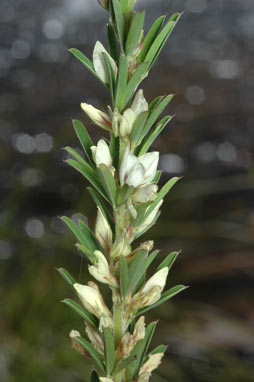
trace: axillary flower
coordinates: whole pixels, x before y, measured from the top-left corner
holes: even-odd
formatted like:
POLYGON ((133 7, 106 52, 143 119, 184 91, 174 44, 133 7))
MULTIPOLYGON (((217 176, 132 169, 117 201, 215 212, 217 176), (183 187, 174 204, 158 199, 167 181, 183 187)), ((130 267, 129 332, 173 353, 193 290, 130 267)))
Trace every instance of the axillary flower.
POLYGON ((112 117, 112 129, 115 135, 116 136, 125 137, 131 133, 134 124, 139 115, 143 112, 148 111, 148 104, 143 95, 143 90, 139 90, 136 95, 130 107, 125 110, 123 114, 119 113, 118 109, 115 110, 112 117))
POLYGON ((115 287, 119 286, 118 285, 116 278, 114 277, 110 271, 108 263, 106 258, 100 251, 96 250, 94 253, 97 259, 97 262, 93 265, 88 267, 90 273, 94 278, 103 283, 105 283, 115 287))
POLYGON ((91 120, 94 123, 98 126, 108 131, 111 131, 111 118, 105 113, 89 104, 85 103, 81 103, 81 107, 82 109, 87 115, 91 120))
POLYGON ((110 227, 107 221, 100 208, 101 207, 97 207, 98 211, 97 213, 97 217, 95 227, 95 235, 102 248, 106 251, 109 252, 112 244, 112 232, 110 227))

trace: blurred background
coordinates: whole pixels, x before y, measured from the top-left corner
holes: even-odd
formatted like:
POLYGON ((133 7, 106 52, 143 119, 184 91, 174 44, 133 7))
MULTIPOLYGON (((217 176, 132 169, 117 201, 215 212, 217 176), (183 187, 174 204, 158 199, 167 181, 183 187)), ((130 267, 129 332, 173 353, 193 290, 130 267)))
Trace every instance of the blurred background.
MULTIPOLYGON (((161 249, 161 259, 171 251, 182 249, 182 253, 172 271, 167 286, 183 283, 190 285, 189 289, 148 316, 148 321, 160 317, 153 345, 168 344, 166 359, 152 380, 156 382, 245 382, 254 381, 253 365, 254 355, 253 307, 254 243, 254 169, 253 154, 254 132, 254 0, 138 0, 137 8, 147 8, 146 28, 160 15, 185 10, 184 14, 156 64, 142 86, 148 101, 161 94, 177 93, 166 112, 177 115, 152 148, 161 152, 160 168, 164 170, 161 185, 172 176, 185 176, 167 197, 159 222, 144 239, 155 239, 156 247, 161 249)), ((96 142, 103 132, 91 124, 79 107, 81 100, 104 108, 110 102, 107 92, 66 49, 75 46, 91 56, 94 43, 99 39, 106 45, 105 25, 108 14, 93 0, 1 0, 0 5, 0 242, 0 382, 87 382, 89 366, 70 346, 68 336, 70 329, 84 331, 82 320, 59 301, 73 295, 54 268, 64 266, 81 282, 87 282, 86 265, 73 245, 75 240, 57 217, 66 214, 76 221, 80 216, 94 226, 95 208, 86 189, 86 181, 62 161, 67 158, 62 148, 67 145, 79 148, 71 123, 71 117, 81 119, 96 142)))

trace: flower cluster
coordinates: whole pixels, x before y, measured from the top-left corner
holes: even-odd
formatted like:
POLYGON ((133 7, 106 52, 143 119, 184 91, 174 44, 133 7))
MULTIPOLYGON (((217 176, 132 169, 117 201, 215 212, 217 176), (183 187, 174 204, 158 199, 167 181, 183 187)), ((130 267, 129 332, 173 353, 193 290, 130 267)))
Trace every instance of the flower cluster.
POLYGON ((112 103, 105 111, 83 102, 81 107, 92 123, 109 134, 109 139, 100 139, 94 144, 85 126, 78 120, 73 121, 75 131, 84 151, 86 159, 70 147, 65 148, 74 159, 68 159, 67 163, 80 172, 92 186, 88 189, 97 207, 97 214, 93 232, 83 220, 77 225, 67 217, 62 218, 76 237, 78 250, 89 260, 88 271, 92 278, 101 284, 100 288, 93 280, 81 285, 67 270, 60 268, 59 272, 76 293, 80 303, 68 298, 62 301, 80 315, 85 322, 84 333, 74 330, 69 333, 73 348, 84 357, 88 357, 98 366, 99 371, 92 370, 90 382, 124 382, 129 381, 148 382, 153 371, 158 367, 165 352, 166 348, 163 344, 149 353, 148 347, 157 322, 153 322, 146 326, 143 313, 164 302, 183 290, 186 286, 180 285, 172 287, 165 291, 168 273, 179 253, 171 252, 157 267, 153 275, 147 278, 149 267, 160 251, 153 249, 153 240, 134 244, 136 240, 156 222, 165 196, 177 182, 178 178, 169 179, 161 189, 158 185, 161 173, 158 169, 159 159, 159 151, 148 151, 155 140, 170 120, 172 116, 165 116, 158 121, 159 116, 165 110, 173 95, 158 97, 150 103, 147 102, 142 89, 138 89, 141 81, 145 78, 171 33, 180 15, 175 13, 164 25, 165 16, 157 19, 148 34, 144 37, 144 11, 133 12, 135 1, 107 0, 98 0, 99 4, 110 13, 110 21, 108 28, 108 52, 98 40, 94 47, 92 60, 76 49, 69 50, 110 92, 112 103), (112 300, 110 305, 103 296, 103 289, 106 285, 110 289, 112 300), (118 50, 116 44, 117 40, 120 46, 118 50))

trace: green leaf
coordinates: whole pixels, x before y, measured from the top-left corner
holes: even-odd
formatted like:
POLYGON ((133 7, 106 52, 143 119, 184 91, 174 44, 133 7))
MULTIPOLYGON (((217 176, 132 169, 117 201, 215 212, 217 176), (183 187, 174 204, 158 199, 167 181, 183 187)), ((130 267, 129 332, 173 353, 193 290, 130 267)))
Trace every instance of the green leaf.
POLYGON ((127 38, 125 47, 126 51, 126 54, 129 55, 135 50, 139 41, 140 36, 143 28, 145 15, 145 11, 138 11, 140 12, 135 13, 131 20, 130 26, 127 38))
POLYGON ((143 250, 139 250, 136 254, 130 265, 129 269, 128 284, 127 294, 130 293, 137 284, 142 277, 145 271, 145 263, 147 255, 147 251, 143 250))
POLYGON ((159 254, 160 250, 154 250, 147 258, 145 264, 146 271, 148 269, 150 265, 156 257, 159 254))
POLYGON ((145 337, 143 340, 138 342, 134 349, 133 353, 137 355, 137 360, 130 365, 127 369, 127 380, 132 380, 137 378, 139 371, 147 352, 154 332, 157 322, 152 322, 147 326, 146 330, 145 337))
POLYGON ((157 36, 164 22, 165 18, 165 16, 160 16, 153 24, 146 36, 144 40, 142 51, 140 53, 138 57, 138 62, 140 62, 144 61, 145 58, 149 49, 157 36))
POLYGON ((162 173, 162 171, 158 170, 158 172, 157 170, 154 178, 152 182, 153 183, 159 184, 158 183, 161 177, 162 173))
POLYGON ((150 230, 151 227, 155 224, 158 219, 160 215, 160 211, 158 211, 153 220, 145 229, 137 234, 136 235, 134 239, 135 239, 135 240, 141 236, 149 230, 150 230))
POLYGON ((173 177, 162 187, 158 194, 156 198, 151 204, 147 210, 147 211, 145 214, 143 221, 145 220, 157 205, 166 195, 169 192, 179 179, 182 179, 179 177, 173 177))
POLYGON ((159 96, 157 97, 150 103, 148 107, 150 113, 151 112, 152 112, 155 107, 162 101, 164 97, 163 96, 159 96))
POLYGON ((145 111, 140 114, 136 120, 133 126, 130 136, 131 143, 135 143, 136 146, 141 142, 146 133, 147 128, 146 123, 148 116, 148 111, 145 111))
POLYGON ((102 360, 100 355, 94 347, 87 341, 81 337, 76 337, 76 340, 81 346, 85 347, 84 348, 91 356, 97 363, 103 372, 105 372, 105 368, 102 360))
POLYGON ((97 74, 95 70, 94 69, 93 63, 86 57, 84 53, 75 48, 72 48, 68 50, 85 66, 97 79, 99 79, 105 86, 105 84, 97 74))
POLYGON ((169 122, 173 117, 171 116, 165 116, 155 127, 151 134, 147 137, 144 138, 143 141, 138 148, 139 156, 145 154, 153 143, 163 130, 169 122))
POLYGON ((123 13, 122 12, 121 6, 118 0, 111 0, 112 2, 114 13, 117 30, 120 43, 122 49, 124 52, 124 29, 125 29, 123 13))
POLYGON ((94 370, 93 370, 90 376, 90 382, 99 382, 99 377, 96 371, 94 370))
POLYGON ((160 345, 158 346, 149 353, 150 354, 165 353, 166 349, 167 351, 167 346, 163 345, 160 345))
POLYGON ((112 219, 109 213, 105 204, 102 199, 101 200, 99 193, 98 195, 97 191, 90 187, 87 187, 87 189, 92 197, 97 207, 98 206, 99 206, 102 212, 108 223, 111 227, 112 231, 114 231, 112 220, 112 219))
POLYGON ((121 188, 118 193, 117 201, 117 205, 119 206, 126 202, 129 198, 132 193, 134 188, 133 186, 129 186, 126 184, 124 184, 121 188))
POLYGON ((62 301, 62 302, 68 306, 73 310, 80 316, 93 326, 97 328, 98 326, 98 321, 96 317, 94 316, 83 307, 71 299, 67 298, 62 301))
POLYGON ((84 176, 97 190, 109 203, 109 200, 95 172, 87 163, 82 165, 76 161, 71 159, 66 161, 66 162, 74 168, 84 176))
POLYGON ((118 168, 119 156, 119 145, 120 145, 119 141, 119 137, 115 137, 114 133, 113 135, 112 133, 109 146, 110 153, 113 160, 113 165, 116 169, 118 168))
POLYGON ((121 295, 124 297, 126 294, 128 286, 128 267, 127 262, 125 257, 121 257, 120 262, 120 283, 121 295))
POLYGON ((96 256, 83 244, 77 243, 76 244, 77 249, 83 253, 88 259, 91 263, 95 264, 97 260, 96 256))
POLYGON ((145 58, 145 62, 150 62, 149 69, 151 68, 164 46, 172 32, 177 22, 181 15, 179 14, 174 14, 169 20, 165 26, 159 34, 155 39, 148 52, 145 58))
POLYGON ((58 273, 62 276, 65 281, 75 290, 73 286, 76 282, 76 281, 72 276, 66 269, 62 268, 57 268, 58 273))
POLYGON ((106 191, 109 198, 113 206, 117 205, 116 204, 116 198, 117 194, 116 183, 111 171, 110 170, 105 164, 101 164, 98 168, 97 170, 100 178, 106 191))
POLYGON ((82 165, 86 166, 87 164, 87 163, 83 157, 77 152, 72 148, 68 146, 64 148, 70 155, 74 158, 82 165))
POLYGON ((105 327, 103 327, 104 341, 104 351, 105 359, 106 371, 108 375, 111 375, 113 369, 115 364, 115 351, 114 338, 109 328, 105 327))
POLYGON ((172 99, 173 99, 174 95, 175 94, 170 94, 162 99, 158 104, 152 111, 150 115, 147 123, 149 126, 149 128, 152 127, 152 126, 159 116, 164 110, 172 99))
POLYGON ((108 37, 108 41, 109 53, 112 58, 116 61, 117 61, 118 57, 117 49, 117 45, 116 41, 115 32, 113 27, 112 24, 108 24, 107 27, 108 37))
POLYGON ((179 252, 173 251, 175 252, 171 252, 162 262, 157 268, 157 272, 158 271, 163 268, 166 267, 170 270, 174 263, 180 252, 179 250, 179 252))
POLYGON ((119 62, 119 66, 117 82, 116 93, 116 105, 121 113, 122 110, 124 105, 125 97, 125 93, 127 84, 128 76, 128 66, 127 57, 123 54, 121 54, 120 57, 119 62))
POLYGON ((115 99, 114 95, 115 91, 115 81, 116 83, 115 75, 112 68, 108 55, 105 53, 103 53, 103 57, 105 64, 107 72, 107 73, 109 80, 109 86, 112 102, 114 106, 115 99))
POLYGON ((131 78, 128 83, 126 88, 125 95, 125 102, 124 100, 123 108, 125 108, 129 101, 132 96, 136 90, 141 81, 144 79, 147 73, 148 67, 148 63, 141 63, 136 69, 136 70, 131 78))
POLYGON ((94 165, 93 159, 92 157, 91 146, 93 146, 93 143, 87 131, 87 130, 83 124, 83 123, 78 120, 73 120, 73 125, 77 136, 91 164, 94 165))
POLYGON ((113 369, 112 376, 114 376, 116 375, 124 369, 126 368, 133 362, 137 359, 137 355, 135 354, 131 354, 131 355, 122 361, 119 362, 114 370, 113 369))
POLYGON ((86 239, 87 247, 93 252, 99 249, 94 235, 88 226, 81 220, 79 220, 79 224, 81 231, 86 239))
MULTIPOLYGON (((74 222, 69 218, 65 216, 61 217, 61 218, 65 223, 68 227, 73 233, 81 244, 85 247, 88 255, 92 255, 93 256, 95 245, 91 244, 91 240, 92 240, 89 234, 89 231, 88 230, 86 231, 88 235, 89 236, 86 236, 85 231, 80 231, 74 222)), ((97 249, 98 249, 97 245, 96 248, 97 249)))
POLYGON ((171 288, 167 291, 163 293, 160 300, 159 300, 155 303, 147 307, 146 307, 138 312, 138 315, 141 315, 150 310, 153 309, 158 306, 165 302, 179 293, 184 290, 188 288, 188 286, 180 285, 178 285, 171 288))

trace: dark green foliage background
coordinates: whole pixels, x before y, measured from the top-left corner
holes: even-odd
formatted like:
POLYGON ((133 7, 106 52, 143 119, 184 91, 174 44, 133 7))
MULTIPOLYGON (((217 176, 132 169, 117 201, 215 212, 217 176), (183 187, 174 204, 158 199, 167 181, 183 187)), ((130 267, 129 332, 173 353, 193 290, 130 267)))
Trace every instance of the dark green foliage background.
MULTIPOLYGON (((181 283, 188 284, 192 287, 147 317, 160 319, 153 345, 168 344, 167 357, 153 380, 179 382, 245 382, 254 381, 251 366, 253 359, 253 236, 254 225, 253 214, 253 122, 253 17, 254 5, 252 0, 206 0, 139 2, 138 7, 147 9, 147 26, 159 15, 186 10, 160 58, 143 85, 146 98, 151 101, 155 96, 172 92, 177 94, 167 111, 177 116, 152 148, 162 153, 161 167, 168 170, 161 179, 161 185, 172 176, 184 174, 184 179, 174 188, 165 202, 159 222, 145 238, 154 238, 157 247, 162 250, 160 260, 171 251, 182 248, 182 253, 172 271, 168 281, 168 287, 181 283), (179 173, 173 157, 162 156, 171 152, 181 157, 184 169, 179 173)), ((93 0, 79 1, 45 1, 3 0, 0 5, 0 78, 1 82, 0 119, 0 357, 0 381, 5 382, 87 382, 90 365, 71 349, 68 338, 69 331, 74 328, 83 331, 83 326, 78 317, 59 301, 73 295, 54 269, 60 266, 66 268, 82 282, 87 282, 86 266, 73 246, 74 239, 56 217, 82 212, 93 226, 96 210, 86 189, 87 184, 78 174, 63 163, 67 156, 61 148, 67 145, 79 146, 71 125, 70 117, 82 119, 96 142, 102 132, 90 124, 78 106, 82 101, 105 107, 109 101, 105 90, 64 48, 77 47, 90 55, 96 39, 105 42, 105 24, 108 16, 93 0), (17 147, 17 136, 24 134, 34 135, 46 133, 53 137, 54 147, 45 153, 32 150, 30 154, 23 154, 17 147), (44 225, 44 234, 39 238, 31 238, 24 229, 29 218, 39 219, 44 225), (57 19, 64 27, 58 38, 47 38, 42 27, 48 19, 57 19), (23 59, 12 44, 18 40, 27 41, 30 52, 23 47, 23 59)))

